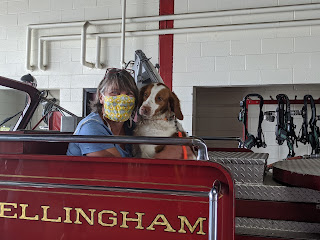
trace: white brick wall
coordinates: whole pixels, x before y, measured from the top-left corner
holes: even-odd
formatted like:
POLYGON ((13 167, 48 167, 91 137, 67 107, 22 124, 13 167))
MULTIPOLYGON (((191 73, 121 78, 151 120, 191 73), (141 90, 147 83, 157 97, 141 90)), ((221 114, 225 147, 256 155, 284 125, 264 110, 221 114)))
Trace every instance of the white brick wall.
POLYGON ((49 11, 50 9, 50 2, 52 1, 48 0, 40 0, 42 1, 36 0, 29 0, 28 3, 29 1, 29 6, 30 12, 36 12, 49 11))
MULTIPOLYGON (((205 56, 203 57, 210 56, 223 56, 230 55, 230 41, 214 41, 210 42, 206 42, 201 44, 201 56, 205 56)), ((180 52, 180 54, 183 54, 183 52, 180 52)))
POLYGON ((8 3, 6 2, 0 2, 0 14, 7 14, 8 12, 8 3))
POLYGON ((295 52, 316 52, 320 51, 319 40, 320 42, 320 36, 311 36, 309 37, 297 37, 295 40, 295 52))
MULTIPOLYGON (((185 117, 183 124, 188 132, 192 134, 192 115, 193 87, 202 86, 206 87, 227 86, 249 86, 281 84, 300 84, 319 83, 320 69, 320 26, 297 27, 211 32, 191 34, 175 34, 174 39, 173 88, 180 99, 185 117)), ((31 24, 116 18, 121 17, 121 0, 21 0, 17 1, 0 1, 0 75, 17 79, 28 72, 25 67, 26 35, 26 26, 31 24)), ((37 78, 39 88, 44 89, 60 90, 61 105, 69 110, 82 115, 82 88, 95 88, 103 76, 105 70, 84 68, 80 63, 80 40, 48 42, 48 67, 46 71, 35 70, 32 74, 37 78)), ((244 1, 228 0, 175 0, 175 13, 184 13, 274 6, 311 3, 319 2, 319 0, 297 0, 293 2, 288 0, 266 0, 262 1, 248 0, 244 1)), ((289 13, 251 15, 210 19, 201 19, 181 21, 176 21, 176 27, 182 27, 186 24, 196 25, 242 23, 248 22, 255 23, 267 21, 285 20, 292 19, 294 14, 296 19, 313 18, 318 18, 320 10, 289 13)), ((142 49, 154 64, 158 62, 158 35, 148 37, 127 38, 125 60, 133 60, 135 49, 142 49)), ((101 62, 110 67, 119 67, 120 57, 120 38, 110 39, 102 39, 101 62)), ((129 0, 128 3, 127 16, 132 17, 158 15, 159 0, 129 0)), ((73 33, 80 34, 80 28, 35 31, 36 40, 38 36, 73 33)), ((95 41, 88 39, 87 47, 87 60, 95 62, 95 41)), ((129 30, 140 29, 153 29, 158 23, 132 24, 127 26, 129 30)), ((89 31, 119 31, 120 25, 101 28, 89 27, 89 31)), ((36 66, 37 60, 37 42, 35 39, 31 62, 36 66)), ((274 145, 274 155, 280 156, 281 150, 274 145)))
POLYGON ((266 69, 276 69, 277 67, 277 55, 275 54, 262 54, 260 55, 250 55, 246 56, 246 69, 249 70, 254 70, 261 69, 259 70, 266 69))
POLYGON ((230 85, 236 85, 234 86, 241 85, 248 85, 246 86, 253 85, 259 85, 261 84, 260 73, 258 70, 248 70, 244 71, 234 71, 230 72, 230 85))
POLYGON ((178 43, 174 45, 174 56, 180 58, 181 56, 181 55, 185 57, 185 56, 190 57, 200 57, 201 55, 201 44, 199 43, 178 43))
POLYGON ((28 12, 28 2, 14 1, 9 1, 8 4, 8 9, 7 13, 10 14, 16 14, 21 13, 28 12))
POLYGON ((276 0, 267 0, 261 1, 249 0, 243 1, 225 0, 217 0, 217 5, 218 9, 238 9, 252 7, 252 8, 257 7, 276 6, 278 1, 276 0))
POLYGON ((292 81, 293 75, 293 70, 291 69, 287 69, 271 70, 265 69, 267 70, 261 70, 261 82, 265 84, 277 84, 281 82, 281 84, 291 84, 294 82, 292 81))
POLYGON ((66 10, 71 10, 73 7, 73 1, 57 0, 53 0, 55 1, 51 1, 50 9, 51 11, 66 10))
POLYGON ((15 14, 6 14, 4 15, 0 15, 0 26, 8 27, 12 26, 16 26, 18 22, 17 15, 15 14))
POLYGON ((234 55, 239 55, 256 54, 260 54, 261 52, 261 40, 259 39, 242 39, 240 40, 235 40, 231 41, 231 54, 234 55))
POLYGON ((220 56, 216 57, 216 71, 222 71, 227 72, 231 71, 244 70, 245 68, 246 59, 245 56, 223 56, 219 57, 220 56))
MULTIPOLYGON (((311 59, 312 55, 309 53, 290 53, 288 54, 278 54, 278 68, 292 68, 290 69, 297 68, 310 68, 311 66, 311 59)), ((314 60, 315 62, 319 62, 320 59, 316 60, 316 55, 314 55, 314 60)))
POLYGON ((217 10, 217 0, 213 0, 209 1, 205 0, 199 0, 195 1, 189 1, 188 6, 188 11, 191 12, 199 12, 208 11, 208 9, 212 10, 217 10))
POLYGON ((206 72, 206 71, 210 72, 215 71, 215 58, 213 57, 189 57, 191 58, 187 58, 187 72, 206 72))

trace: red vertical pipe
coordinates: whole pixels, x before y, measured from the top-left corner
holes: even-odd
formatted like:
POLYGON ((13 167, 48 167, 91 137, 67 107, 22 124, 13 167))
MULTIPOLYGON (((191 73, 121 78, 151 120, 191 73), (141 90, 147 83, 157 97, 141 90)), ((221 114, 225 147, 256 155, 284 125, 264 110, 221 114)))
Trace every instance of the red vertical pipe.
MULTIPOLYGON (((165 35, 159 35, 159 58, 160 70, 160 74, 163 79, 165 84, 171 89, 172 89, 172 82, 173 60, 173 34, 169 34, 165 35)), ((169 15, 174 14, 174 0, 160 0, 159 9, 159 15, 169 15)), ((173 20, 168 20, 170 21, 160 21, 159 24, 159 28, 162 29, 168 29, 173 28, 173 20)))

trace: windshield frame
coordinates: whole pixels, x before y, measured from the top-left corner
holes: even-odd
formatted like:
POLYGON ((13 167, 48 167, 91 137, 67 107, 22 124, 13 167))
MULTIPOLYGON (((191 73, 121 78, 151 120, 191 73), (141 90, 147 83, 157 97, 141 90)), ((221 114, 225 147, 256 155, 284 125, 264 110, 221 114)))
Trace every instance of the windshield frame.
POLYGON ((26 93, 28 97, 28 101, 22 113, 14 127, 12 131, 21 130, 26 128, 33 115, 39 104, 41 99, 41 92, 32 86, 25 83, 4 77, 0 76, 0 85, 6 87, 24 92, 26 93))

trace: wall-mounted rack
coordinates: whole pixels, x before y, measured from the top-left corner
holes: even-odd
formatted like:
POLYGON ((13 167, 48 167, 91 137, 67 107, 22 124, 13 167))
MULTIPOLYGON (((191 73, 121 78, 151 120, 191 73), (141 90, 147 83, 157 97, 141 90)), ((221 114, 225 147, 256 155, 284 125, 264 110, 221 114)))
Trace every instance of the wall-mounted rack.
MULTIPOLYGON (((302 99, 297 99, 297 95, 293 100, 286 98, 281 99, 282 104, 286 104, 289 100, 290 104, 286 106, 290 112, 289 118, 287 115, 289 120, 284 120, 285 114, 281 117, 282 120, 277 119, 277 125, 276 134, 277 140, 279 145, 282 145, 283 141, 288 141, 289 153, 287 157, 294 157, 294 153, 293 148, 295 142, 300 141, 305 144, 306 143, 310 143, 312 147, 312 151, 319 152, 319 129, 316 125, 316 121, 320 119, 320 115, 316 115, 315 104, 320 104, 320 98, 314 100, 311 95, 307 95, 302 99), (305 121, 301 129, 305 130, 299 130, 303 132, 301 136, 297 136, 295 133, 295 125, 293 124, 292 115, 301 115, 305 121), (312 113, 310 121, 307 119, 307 114, 306 103, 312 105, 312 113), (293 104, 301 104, 305 106, 300 110, 291 110, 289 106, 293 104), (279 121, 288 121, 286 125, 282 126, 281 123, 279 126, 279 121), (308 125, 310 126, 311 132, 309 132, 308 125), (291 156, 291 151, 293 154, 291 156)), ((277 97, 278 100, 274 100, 271 95, 269 100, 260 99, 258 100, 254 100, 247 98, 245 103, 246 105, 245 119, 244 126, 243 141, 247 141, 247 137, 244 130, 248 129, 248 110, 249 105, 260 105, 260 100, 263 101, 263 104, 271 104, 279 106, 278 99, 279 94, 277 97)), ((274 111, 269 111, 263 112, 264 119, 271 122, 274 122, 276 117, 278 118, 277 114, 278 110, 274 111)))
MULTIPOLYGON (((255 100, 247 99, 247 106, 250 105, 256 105, 260 104, 260 100, 255 100)), ((304 100, 297 99, 295 98, 294 100, 290 100, 290 104, 304 104, 304 100)), ((278 104, 277 100, 273 100, 273 99, 271 100, 264 100, 264 105, 267 104, 272 104, 276 105, 278 104)), ((320 104, 320 98, 314 100, 315 104, 320 104)), ((309 99, 308 101, 308 105, 310 103, 309 99)))

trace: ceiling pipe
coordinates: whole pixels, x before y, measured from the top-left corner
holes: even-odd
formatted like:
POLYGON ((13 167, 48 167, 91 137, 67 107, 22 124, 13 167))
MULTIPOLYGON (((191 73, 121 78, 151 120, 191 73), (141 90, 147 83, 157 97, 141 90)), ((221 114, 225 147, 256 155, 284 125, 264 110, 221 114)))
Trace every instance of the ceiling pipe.
POLYGON ((26 66, 27 70, 33 71, 35 68, 35 66, 31 64, 31 58, 32 40, 33 30, 39 29, 56 28, 76 27, 83 26, 84 23, 85 25, 85 22, 72 22, 68 23, 60 23, 40 24, 32 24, 27 27, 26 46, 26 66))
MULTIPOLYGON (((273 28, 290 27, 303 26, 320 25, 320 19, 316 19, 312 20, 294 20, 288 21, 260 23, 240 24, 236 24, 216 26, 202 27, 180 28, 167 29, 151 30, 138 31, 130 32, 126 32, 125 35, 127 37, 131 37, 148 36, 166 34, 174 34, 193 33, 210 32, 227 31, 236 30, 259 29, 273 28)), ((65 35, 61 36, 41 37, 41 39, 46 41, 53 40, 70 40, 81 39, 80 35, 65 35)), ((118 32, 119 33, 102 33, 88 34, 88 37, 113 38, 117 38, 122 36, 122 33, 118 32)), ((96 64, 96 65, 100 65, 100 58, 96 64)))
POLYGON ((28 26, 32 29, 41 29, 60 28, 77 27, 81 27, 87 22, 83 21, 78 21, 76 22, 70 22, 56 23, 38 24, 31 24, 28 26))
MULTIPOLYGON (((44 45, 46 41, 40 38, 38 40, 39 51, 38 49, 38 68, 43 71, 45 71, 47 66, 44 65, 43 62, 44 49, 44 45)), ((47 53, 46 54, 47 56, 47 53)))
POLYGON ((47 68, 47 64, 46 66, 43 62, 44 56, 45 54, 46 63, 48 63, 47 55, 48 57, 47 51, 47 47, 48 41, 53 41, 72 40, 81 40, 81 35, 62 35, 58 36, 54 36, 40 37, 38 40, 38 47, 39 45, 38 54, 38 68, 43 71, 45 71, 47 68))
POLYGON ((28 26, 27 28, 27 32, 26 47, 26 66, 27 70, 33 71, 34 70, 34 66, 30 64, 31 60, 31 49, 32 33, 32 28, 28 26))
MULTIPOLYGON (((45 41, 55 41, 72 40, 81 40, 81 35, 77 34, 73 34, 71 35, 64 35, 48 36, 43 36, 39 38, 45 41)), ((89 36, 90 38, 90 35, 89 36)))
MULTIPOLYGON (((125 35, 129 37, 146 36, 154 35, 171 34, 194 33, 206 32, 227 31, 235 30, 258 29, 271 28, 292 27, 301 26, 316 25, 320 25, 320 19, 315 19, 313 20, 301 20, 281 21, 261 23, 237 24, 214 26, 199 27, 179 28, 167 29, 136 31, 128 32, 127 31, 125 35)), ((99 33, 91 35, 97 35, 104 38, 113 37, 119 37, 121 33, 99 33)))
POLYGON ((125 24, 126 16, 126 0, 123 0, 122 9, 122 17, 121 34, 121 55, 120 64, 121 68, 125 69, 126 64, 124 60, 125 50, 125 28, 126 22, 125 24))
MULTIPOLYGON (((216 11, 197 13, 178 14, 170 15, 152 16, 148 17, 126 18, 125 21, 127 23, 136 23, 149 22, 171 20, 180 20, 187 19, 216 17, 227 16, 245 15, 252 14, 272 13, 279 12, 294 11, 315 10, 320 8, 320 4, 301 4, 297 5, 292 5, 272 7, 252 8, 248 9, 228 10, 216 11)), ((28 26, 27 31, 27 38, 26 67, 29 70, 34 70, 34 66, 30 64, 31 53, 31 49, 32 45, 31 42, 33 29, 61 28, 70 27, 82 27, 86 22, 80 21, 82 22, 57 23, 41 24, 32 24, 28 26)), ((120 24, 122 21, 122 19, 110 19, 108 20, 95 20, 88 22, 93 25, 97 25, 120 24)))
POLYGON ((87 29, 89 25, 89 22, 85 22, 85 24, 83 24, 81 34, 81 54, 80 61, 82 65, 90 68, 94 68, 95 65, 92 63, 86 61, 86 45, 87 33, 87 29))
MULTIPOLYGON (((152 22, 170 20, 179 20, 188 19, 218 17, 227 16, 244 15, 255 14, 270 13, 281 12, 294 11, 315 10, 320 8, 320 3, 310 3, 312 4, 307 4, 289 5, 272 7, 250 8, 244 9, 224 10, 212 11, 208 12, 192 13, 187 13, 170 15, 150 16, 144 17, 126 18, 125 21, 127 23, 135 23, 152 22)), ((60 23, 38 24, 30 24, 29 27, 33 29, 57 28, 82 26, 86 22, 71 22, 69 23, 60 23)), ((88 22, 93 25, 104 25, 121 24, 123 19, 107 19, 105 20, 92 20, 88 22)))
POLYGON ((97 36, 96 37, 96 62, 95 66, 97 69, 101 69, 104 68, 104 64, 101 64, 100 60, 101 52, 101 37, 97 36))

